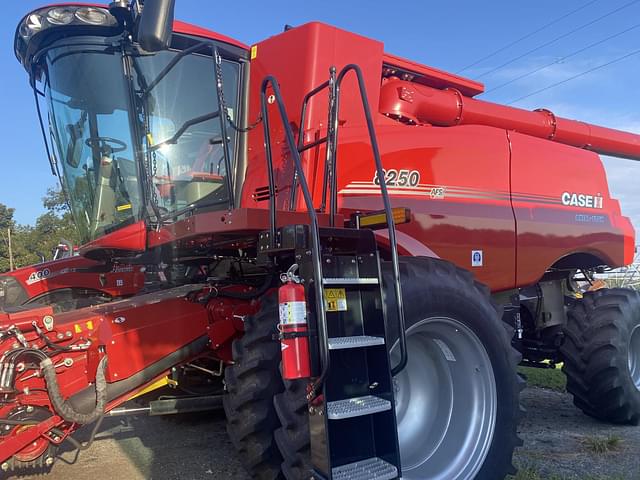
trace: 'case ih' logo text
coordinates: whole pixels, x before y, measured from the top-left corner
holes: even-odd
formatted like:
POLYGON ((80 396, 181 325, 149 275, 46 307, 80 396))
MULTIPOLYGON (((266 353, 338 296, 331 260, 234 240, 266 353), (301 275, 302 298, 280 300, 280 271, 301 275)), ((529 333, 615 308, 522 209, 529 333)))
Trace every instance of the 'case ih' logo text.
POLYGON ((603 197, 599 194, 594 196, 594 195, 581 194, 577 193, 563 192, 561 199, 563 204, 569 206, 574 206, 590 208, 597 209, 603 209, 603 197))

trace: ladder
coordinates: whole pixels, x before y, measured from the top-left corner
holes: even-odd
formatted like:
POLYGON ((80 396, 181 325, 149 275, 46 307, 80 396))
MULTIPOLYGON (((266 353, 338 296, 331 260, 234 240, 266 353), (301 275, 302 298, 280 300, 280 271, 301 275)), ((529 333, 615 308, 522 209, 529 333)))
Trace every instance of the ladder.
POLYGON ((329 126, 327 136, 308 145, 296 144, 277 82, 273 77, 265 77, 261 90, 261 101, 269 184, 270 230, 260 235, 259 254, 280 254, 292 252, 304 283, 309 305, 316 306, 310 317, 310 328, 319 341, 310 343, 313 370, 319 373, 310 387, 308 394, 313 476, 320 480, 385 480, 401 478, 401 472, 392 378, 406 366, 407 354, 396 239, 392 213, 361 70, 357 65, 347 65, 336 76, 336 68, 330 69, 330 79, 310 92, 303 101, 301 125, 309 99, 325 88, 329 89, 329 126), (399 322, 399 338, 400 362, 392 368, 388 351, 387 316, 382 289, 382 275, 379 256, 373 231, 336 225, 337 202, 336 155, 340 86, 344 76, 352 70, 356 75, 384 203, 391 248, 395 299, 399 322), (293 225, 277 228, 269 117, 266 91, 270 85, 296 169, 290 202, 293 209, 297 188, 302 192, 311 225, 293 225), (327 192, 329 196, 330 227, 320 228, 313 202, 301 165, 300 152, 324 142, 328 143, 321 211, 325 210, 327 192))

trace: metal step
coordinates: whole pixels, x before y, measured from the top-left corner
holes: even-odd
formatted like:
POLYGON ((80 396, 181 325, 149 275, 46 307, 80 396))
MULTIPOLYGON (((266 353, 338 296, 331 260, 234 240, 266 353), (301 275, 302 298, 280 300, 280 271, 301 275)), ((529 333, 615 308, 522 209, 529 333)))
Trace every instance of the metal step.
POLYGON ((360 348, 381 345, 385 345, 385 340, 383 337, 367 336, 350 336, 348 337, 334 337, 328 339, 328 344, 329 350, 335 350, 355 348, 360 348))
POLYGON ((327 402, 327 415, 330 420, 338 420, 373 414, 389 410, 391 409, 391 402, 387 400, 371 395, 357 397, 343 400, 327 402))
POLYGON ((356 462, 333 468, 332 471, 332 476, 334 480, 391 480, 397 478, 398 472, 396 467, 377 457, 356 462))
POLYGON ((326 285, 376 285, 379 283, 378 278, 374 278, 344 277, 328 277, 323 279, 323 284, 326 285))

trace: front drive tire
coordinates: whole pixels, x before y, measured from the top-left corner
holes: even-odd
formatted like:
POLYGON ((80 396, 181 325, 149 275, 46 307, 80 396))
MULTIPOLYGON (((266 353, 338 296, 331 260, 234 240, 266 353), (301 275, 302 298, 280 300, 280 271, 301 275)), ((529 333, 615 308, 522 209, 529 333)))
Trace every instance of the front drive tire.
POLYGON ((279 370, 281 355, 280 344, 272 338, 278 318, 278 306, 275 293, 263 297, 260 313, 245 318, 245 333, 240 339, 234 340, 232 347, 234 364, 225 368, 225 381, 227 392, 222 399, 227 421, 227 430, 229 437, 239 454, 244 467, 252 477, 261 480, 273 480, 281 478, 280 467, 282 460, 275 443, 273 434, 280 424, 273 403, 274 396, 285 389, 279 370))
MULTIPOLYGON (((515 472, 512 462, 512 452, 521 442, 515 433, 520 416, 519 393, 524 384, 515 370, 522 356, 511 346, 512 328, 502 322, 499 313, 491 301, 488 289, 474 280, 470 273, 442 260, 414 257, 400 259, 402 288, 405 307, 409 360, 407 368, 396 377, 396 404, 404 479, 497 480, 515 472)), ((308 418, 304 400, 304 391, 299 384, 288 384, 285 392, 276 396, 275 403, 282 426, 274 435, 284 459, 282 470, 287 480, 300 480, 308 478, 309 456, 308 418)), ((386 291, 392 291, 390 263, 384 263, 383 268, 386 291)), ((391 292, 386 297, 390 325, 395 325, 393 297, 391 292)), ((398 338, 397 330, 389 332, 390 338, 398 338)), ((397 357, 397 349, 392 349, 392 358, 397 357)))
POLYGON ((569 311, 567 325, 565 329, 565 341, 561 349, 564 362, 563 370, 567 378, 567 390, 574 396, 574 404, 586 414, 601 420, 621 424, 639 425, 640 421, 640 292, 631 289, 615 288, 585 293, 583 299, 577 301, 569 311))

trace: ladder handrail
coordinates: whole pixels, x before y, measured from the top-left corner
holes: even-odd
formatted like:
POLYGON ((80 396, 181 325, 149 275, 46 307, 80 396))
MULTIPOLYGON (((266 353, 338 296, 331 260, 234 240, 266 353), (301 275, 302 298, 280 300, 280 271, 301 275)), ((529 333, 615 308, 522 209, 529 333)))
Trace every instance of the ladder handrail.
POLYGON ((310 229, 313 270, 313 275, 318 328, 320 339, 320 347, 322 370, 321 374, 315 382, 309 395, 314 397, 319 387, 323 384, 329 370, 330 360, 327 340, 328 336, 322 282, 322 267, 319 228, 317 216, 310 191, 303 171, 300 157, 283 100, 276 79, 270 75, 263 80, 261 87, 261 109, 263 121, 264 139, 268 172, 269 188, 269 203, 271 224, 270 229, 270 246, 275 247, 276 223, 275 187, 273 175, 273 166, 271 146, 271 140, 266 90, 271 84, 274 99, 278 109, 284 128, 287 144, 293 158, 300 185, 310 220, 310 229))
MULTIPOLYGON (((304 142, 304 127, 308 105, 310 100, 316 95, 329 87, 329 99, 328 118, 327 122, 329 127, 332 116, 332 112, 335 107, 335 88, 336 68, 332 66, 330 69, 330 79, 319 85, 307 93, 303 99, 298 136, 298 151, 302 153, 307 150, 323 143, 329 144, 333 132, 328 129, 326 136, 323 137, 306 144, 304 142)), ((318 212, 324 212, 326 208, 327 189, 330 172, 330 165, 332 160, 330 157, 330 149, 327 148, 325 154, 325 163, 321 202, 318 212)), ((297 175, 294 171, 290 201, 290 210, 295 209, 295 205, 297 198, 297 175)), ((330 226, 334 226, 335 217, 330 218, 330 226)))
POLYGON ((334 85, 335 91, 334 95, 335 105, 333 112, 332 124, 327 127, 333 130, 334 138, 332 144, 328 143, 327 148, 333 148, 331 156, 333 160, 332 166, 333 170, 331 175, 332 183, 330 187, 330 213, 333 217, 337 211, 338 195, 336 167, 337 163, 336 149, 338 142, 338 118, 340 103, 340 88, 343 80, 348 73, 353 71, 357 77, 358 87, 361 99, 377 173, 388 226, 390 248, 391 252, 394 287, 399 325, 400 362, 392 370, 392 376, 396 375, 405 368, 408 360, 405 327, 404 308, 401 288, 395 224, 378 145, 376 133, 367 95, 363 74, 359 66, 355 64, 348 64, 339 73, 334 85))
POLYGON ((406 367, 408 360, 403 299, 400 280, 399 261, 395 224, 372 116, 367 95, 363 74, 359 66, 355 64, 347 64, 337 76, 335 67, 330 68, 330 79, 312 90, 304 96, 297 146, 277 82, 273 76, 267 76, 263 81, 261 89, 261 104, 269 183, 270 241, 271 246, 275 246, 276 225, 275 185, 273 175, 273 166, 266 92, 267 87, 271 84, 285 132, 287 143, 295 164, 290 209, 294 209, 295 194, 299 182, 311 223, 311 233, 316 303, 319 321, 320 349, 322 360, 322 373, 313 385, 311 394, 315 395, 317 388, 323 384, 329 368, 328 337, 322 287, 322 268, 319 230, 316 210, 303 170, 300 154, 305 148, 303 132, 307 106, 310 99, 325 88, 329 88, 329 103, 326 141, 327 145, 322 205, 321 211, 324 211, 326 197, 327 183, 330 197, 329 203, 330 225, 334 226, 338 203, 337 172, 338 119, 340 103, 340 90, 342 82, 349 72, 355 72, 376 169, 388 227, 394 289, 399 326, 400 362, 390 371, 394 377, 406 367))

